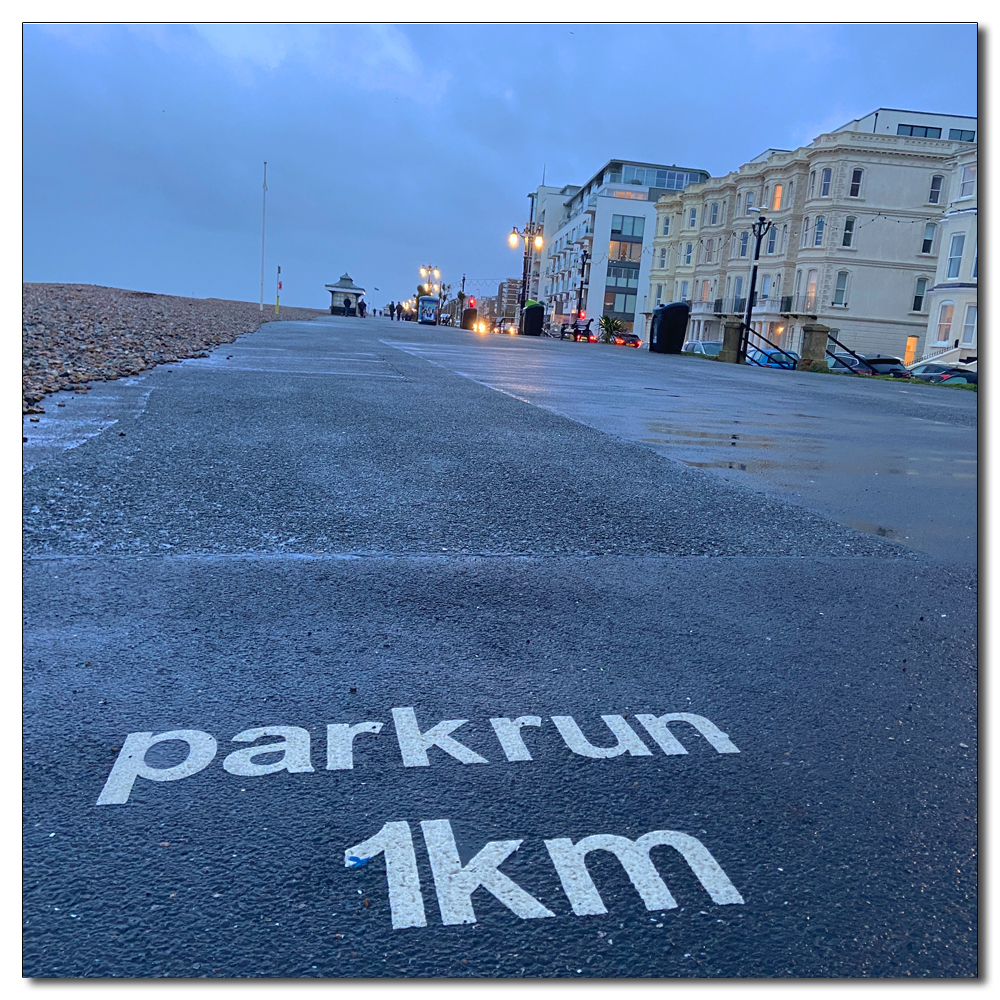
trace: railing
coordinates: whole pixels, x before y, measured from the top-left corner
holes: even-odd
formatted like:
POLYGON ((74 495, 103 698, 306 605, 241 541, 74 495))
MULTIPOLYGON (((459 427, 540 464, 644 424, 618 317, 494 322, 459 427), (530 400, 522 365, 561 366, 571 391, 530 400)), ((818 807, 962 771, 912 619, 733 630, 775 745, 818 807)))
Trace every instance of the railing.
POLYGON ((818 295, 814 294, 802 294, 791 296, 783 296, 781 300, 781 305, 780 312, 793 314, 802 313, 813 315, 816 311, 819 301, 818 295))

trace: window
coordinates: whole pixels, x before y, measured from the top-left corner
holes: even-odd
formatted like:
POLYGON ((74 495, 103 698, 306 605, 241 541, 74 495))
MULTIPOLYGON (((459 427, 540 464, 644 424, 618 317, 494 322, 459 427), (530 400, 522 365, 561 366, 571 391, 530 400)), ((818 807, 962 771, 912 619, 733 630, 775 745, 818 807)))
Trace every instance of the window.
POLYGON ((846 293, 848 277, 848 272, 844 271, 840 271, 837 275, 836 283, 833 300, 833 305, 838 305, 842 306, 846 305, 846 293))
POLYGON ((740 234, 740 244, 739 257, 746 257, 748 252, 749 236, 749 232, 745 231, 740 234))
POLYGON ((737 196, 735 213, 737 217, 740 215, 741 203, 741 198, 742 196, 738 194, 737 196))
POLYGON ((719 207, 718 203, 714 203, 711 205, 710 216, 710 221, 712 225, 717 224, 718 220, 719 211, 719 207))
POLYGON ((856 222, 856 217, 847 217, 845 220, 842 241, 842 247, 849 248, 853 247, 853 241, 856 222))
POLYGON ((928 202, 932 204, 940 204, 943 182, 944 178, 940 175, 934 175, 931 180, 930 190, 928 196, 928 202))
POLYGON ((709 239, 705 245, 705 263, 713 263, 713 261, 715 239, 709 239))
POLYGON ((975 141, 975 131, 971 130, 951 129, 949 131, 949 140, 958 141, 971 142, 975 141))
POLYGON ((782 229, 781 252, 783 253, 787 250, 788 240, 788 226, 784 225, 782 229))
POLYGON ((745 202, 745 214, 749 215, 754 204, 754 196, 753 192, 747 192, 745 202))
POLYGON ((700 300, 703 302, 707 302, 709 297, 709 282, 706 280, 702 282, 701 289, 701 293, 700 300))
POLYGON ((681 301, 688 301, 688 297, 689 281, 681 281, 681 301))
POLYGON ((743 277, 736 277, 734 284, 734 311, 742 311, 746 304, 739 301, 742 299, 743 281, 744 281, 743 277))
POLYGON ((928 280, 925 276, 917 279, 915 287, 912 309, 915 312, 923 312, 928 280))
POLYGON ((823 233, 825 226, 825 220, 823 216, 820 216, 815 219, 813 246, 817 247, 822 246, 823 240, 823 233))
POLYGON ((667 236, 669 235, 669 229, 670 219, 669 215, 666 215, 663 220, 662 235, 667 236))
POLYGON ((901 124, 897 126, 897 135, 904 135, 918 137, 941 138, 941 128, 901 124))
MULTIPOLYGON (((613 300, 613 311, 619 313, 635 313, 636 294, 615 293, 613 300)), ((607 302, 611 295, 606 296, 606 307, 607 302)))
POLYGON ((977 304, 969 304, 966 309, 962 335, 962 344, 972 344, 975 339, 977 316, 977 304))
POLYGON ((803 224, 800 248, 804 248, 808 246, 810 222, 809 217, 805 217, 803 220, 803 224))
POLYGON ((694 228, 696 224, 696 219, 697 211, 695 208, 691 208, 689 215, 689 228, 694 228))
POLYGON ((691 243, 687 243, 685 247, 684 262, 686 264, 690 264, 692 261, 692 256, 693 246, 691 243))
POLYGON ((964 167, 962 173, 959 196, 961 198, 969 197, 973 195, 975 187, 977 168, 977 164, 971 164, 964 167))
POLYGON ((656 287, 655 303, 657 306, 661 305, 663 284, 657 284, 656 287))
POLYGON ((811 311, 815 306, 816 295, 818 279, 818 271, 814 269, 810 269, 807 274, 806 309, 811 311))
POLYGON ((666 255, 667 251, 666 248, 661 248, 660 251, 659 268, 665 268, 666 264, 666 255))
POLYGON ((852 173, 852 177, 850 187, 850 197, 860 197, 863 175, 863 169, 855 168, 852 173))
POLYGON ((772 210, 776 211, 781 209, 781 205, 783 189, 783 185, 779 184, 776 184, 774 190, 772 205, 772 210))
POLYGON ((811 198, 814 196, 816 176, 816 171, 814 170, 810 172, 809 181, 808 193, 807 197, 811 198))
POLYGON ((936 231, 936 224, 930 223, 925 225, 921 249, 921 254, 928 254, 932 253, 934 239, 936 231))
POLYGON ((609 259, 613 261, 618 260, 636 262, 641 261, 641 253, 642 247, 641 243, 637 243, 612 240, 609 245, 609 259))
POLYGON ((977 279, 978 263, 978 245, 975 251, 973 264, 972 271, 972 278, 977 279))
POLYGON ((947 278, 951 279, 959 277, 960 270, 965 238, 965 234, 953 234, 950 242, 948 258, 947 278))
POLYGON ((771 275, 768 274, 763 276, 761 287, 761 292, 760 296, 762 300, 768 299, 771 285, 771 275))
POLYGON ((821 176, 821 182, 820 197, 829 197, 830 193, 831 181, 832 173, 831 168, 823 168, 821 176))
POLYGON ((774 254, 775 249, 777 230, 773 225, 768 232, 768 240, 766 250, 766 254, 774 254))
POLYGON ((643 237, 644 221, 643 217, 636 217, 620 215, 613 215, 611 229, 611 234, 618 234, 630 236, 643 237))
POLYGON ((939 309, 937 340, 938 343, 947 343, 950 339, 954 307, 954 303, 950 302, 942 302, 939 309))

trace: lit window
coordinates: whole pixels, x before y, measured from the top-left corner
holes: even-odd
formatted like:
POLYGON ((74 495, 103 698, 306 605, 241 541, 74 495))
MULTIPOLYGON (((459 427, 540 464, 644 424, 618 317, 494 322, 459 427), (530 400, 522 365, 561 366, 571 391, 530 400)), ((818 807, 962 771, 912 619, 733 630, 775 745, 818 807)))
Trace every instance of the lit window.
POLYGON ((975 339, 977 316, 977 304, 969 304, 966 309, 962 335, 962 344, 972 344, 975 339))
POLYGON ((856 217, 847 217, 845 221, 842 242, 842 246, 846 248, 852 247, 856 221, 856 217))
POLYGON ((825 226, 825 218, 821 216, 816 218, 814 229, 814 234, 813 245, 817 247, 822 246, 823 238, 823 233, 825 226))
POLYGON ((745 231, 741 233, 740 240, 740 246, 739 257, 746 257, 748 252, 749 233, 745 231))
POLYGON ((710 216, 711 224, 713 225, 717 224, 718 220, 719 211, 719 207, 718 203, 713 203, 711 206, 711 212, 710 216))
POLYGON ((706 280, 702 282, 700 301, 707 302, 709 297, 709 282, 706 280))
POLYGON ((932 204, 939 204, 941 199, 942 187, 944 178, 940 175, 935 175, 932 179, 927 201, 932 204))
POLYGON ((950 279, 959 277, 960 270, 965 238, 965 234, 954 234, 951 239, 949 248, 947 276, 950 279))
POLYGON ((977 164, 971 164, 964 167, 962 173, 959 197, 962 198, 970 197, 974 192, 977 170, 977 164))
POLYGON ((927 278, 922 277, 917 279, 913 301, 912 311, 917 312, 923 311, 924 303, 928 281, 927 278))
POLYGON ((776 211, 781 209, 781 205, 783 189, 783 185, 779 184, 776 184, 774 190, 772 205, 772 210, 776 211))
POLYGON ((950 339, 952 322, 953 318, 954 303, 950 302, 943 302, 940 306, 939 312, 937 338, 937 343, 947 343, 950 339))
POLYGON ((921 253, 928 254, 932 253, 934 239, 936 231, 936 224, 928 223, 925 227, 922 243, 921 253))
POLYGON ((949 139, 955 141, 960 141, 971 142, 975 141, 975 131, 973 130, 949 129, 949 139))
POLYGON ((848 272, 842 271, 837 273, 837 278, 833 301, 833 305, 846 305, 846 292, 848 277, 848 272))
POLYGON ((820 197, 829 197, 830 191, 832 173, 831 168, 823 168, 821 176, 821 184, 820 197))
POLYGON ((853 169, 850 187, 850 197, 859 197, 862 185, 863 171, 862 169, 853 169))

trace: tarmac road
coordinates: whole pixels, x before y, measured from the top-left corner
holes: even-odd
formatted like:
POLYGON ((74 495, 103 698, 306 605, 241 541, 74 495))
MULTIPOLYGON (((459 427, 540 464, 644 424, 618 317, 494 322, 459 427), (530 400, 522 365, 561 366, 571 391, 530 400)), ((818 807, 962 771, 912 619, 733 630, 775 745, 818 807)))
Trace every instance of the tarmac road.
MULTIPOLYGON (((908 508, 923 548, 845 526, 845 483, 795 502, 666 457, 665 445, 626 439, 653 413, 623 411, 608 430, 588 426, 586 383, 637 379, 656 392, 722 404, 792 373, 726 372, 756 380, 724 386, 676 376, 681 359, 517 338, 477 344, 463 332, 332 318, 311 323, 272 324, 205 359, 175 364, 44 417, 25 481, 24 975, 35 977, 969 977, 977 975, 975 571, 970 559, 929 554, 944 534, 908 508), (509 386, 518 358, 535 380, 538 398, 509 386)), ((793 376, 798 400, 852 414, 839 435, 877 419, 909 446, 914 425, 894 383, 866 383, 859 395, 832 401, 824 377, 793 376)), ((929 389, 956 413, 940 418, 952 445, 974 454, 974 405, 929 389)), ((974 535, 963 479, 938 484, 959 508, 946 531, 974 535)))

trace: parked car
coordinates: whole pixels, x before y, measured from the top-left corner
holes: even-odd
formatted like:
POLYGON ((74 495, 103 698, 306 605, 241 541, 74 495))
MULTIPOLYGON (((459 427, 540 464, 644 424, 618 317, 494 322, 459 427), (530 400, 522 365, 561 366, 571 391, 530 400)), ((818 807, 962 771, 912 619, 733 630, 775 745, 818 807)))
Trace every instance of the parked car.
POLYGON ((619 332, 614 335, 614 344, 639 348, 642 346, 642 342, 638 335, 632 332, 619 332))
POLYGON ((717 357, 721 350, 723 345, 723 341, 687 341, 682 347, 682 353, 688 353, 697 354, 710 357, 717 357))
POLYGON ((931 362, 926 362, 914 366, 909 369, 912 376, 917 379, 930 382, 946 382, 950 384, 978 384, 978 376, 977 371, 958 365, 949 365, 931 362))
POLYGON ((829 368, 833 371, 849 371, 855 374, 870 375, 891 375, 897 378, 908 378, 912 377, 910 372, 897 357, 877 355, 859 355, 857 358, 851 355, 837 353, 834 360, 829 360, 829 368))
POLYGON ((577 329, 571 331, 570 334, 571 339, 578 342, 597 342, 597 336, 586 329, 577 329))
POLYGON ((748 348, 747 358, 750 363, 765 367, 787 369, 794 369, 799 356, 796 352, 771 349, 763 350, 752 346, 748 348))

